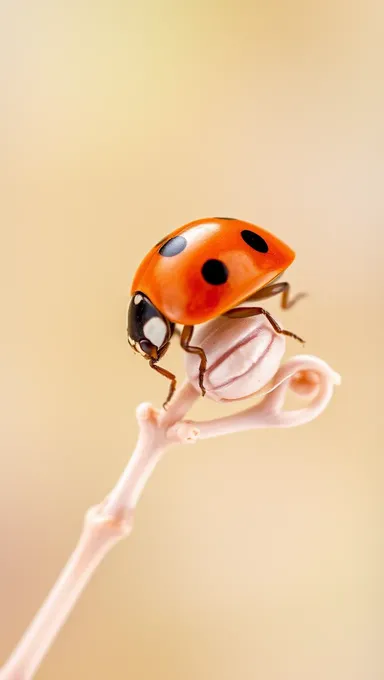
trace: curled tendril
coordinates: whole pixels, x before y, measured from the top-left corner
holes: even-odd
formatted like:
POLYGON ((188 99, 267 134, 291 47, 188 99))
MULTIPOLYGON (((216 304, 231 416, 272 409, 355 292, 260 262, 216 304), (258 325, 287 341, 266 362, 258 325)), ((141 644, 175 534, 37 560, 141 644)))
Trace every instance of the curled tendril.
POLYGON ((237 413, 211 420, 199 421, 185 420, 174 425, 167 434, 171 439, 175 438, 177 432, 181 441, 185 437, 195 441, 241 431, 262 428, 286 428, 305 424, 313 420, 321 414, 327 406, 334 392, 334 387, 340 384, 341 380, 339 375, 330 368, 327 363, 316 357, 305 355, 298 355, 285 363, 278 371, 275 377, 276 385, 263 397, 262 401, 237 413), (284 403, 288 388, 299 396, 310 399, 310 403, 302 409, 284 410, 284 403))
MULTIPOLYGON (((240 412, 216 419, 199 422, 188 420, 174 424, 168 433, 168 438, 183 438, 182 433, 188 441, 195 441, 199 438, 208 438, 244 430, 268 427, 292 427, 308 423, 322 413, 331 399, 335 386, 340 384, 340 376, 324 361, 311 355, 298 355, 279 365, 285 349, 285 337, 276 334, 264 317, 241 319, 240 326, 229 320, 215 320, 199 331, 194 341, 205 350, 208 360, 207 382, 207 397, 220 402, 235 402, 251 397, 258 398, 258 402, 240 412), (304 408, 284 410, 284 404, 288 388, 299 397, 311 400, 304 408)), ((196 357, 190 355, 186 360, 187 376, 198 395, 198 365, 196 357)))

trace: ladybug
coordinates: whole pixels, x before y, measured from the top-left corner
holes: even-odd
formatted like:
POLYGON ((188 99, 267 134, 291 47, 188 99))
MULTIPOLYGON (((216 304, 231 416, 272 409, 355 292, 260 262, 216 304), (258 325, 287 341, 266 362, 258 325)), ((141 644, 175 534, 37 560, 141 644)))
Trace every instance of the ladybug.
POLYGON ((276 281, 295 259, 295 253, 291 248, 266 230, 247 222, 232 218, 206 218, 193 221, 175 230, 156 244, 142 261, 133 279, 128 314, 128 340, 131 346, 148 360, 150 367, 170 380, 170 389, 164 407, 168 404, 176 388, 176 376, 157 364, 168 349, 177 324, 182 325, 180 344, 186 352, 199 355, 200 360, 199 381, 201 392, 205 395, 204 376, 208 361, 203 349, 191 344, 194 327, 221 315, 234 319, 264 314, 275 331, 303 342, 297 335, 281 328, 268 311, 258 306, 236 306, 246 301, 258 301, 282 293, 281 308, 288 309, 304 294, 299 294, 293 300, 289 299, 289 283, 276 281))

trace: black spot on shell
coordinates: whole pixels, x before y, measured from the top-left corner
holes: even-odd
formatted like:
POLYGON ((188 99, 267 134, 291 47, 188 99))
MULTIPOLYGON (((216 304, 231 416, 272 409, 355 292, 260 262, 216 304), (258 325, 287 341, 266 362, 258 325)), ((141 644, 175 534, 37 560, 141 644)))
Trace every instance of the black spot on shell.
POLYGON ((268 253, 268 245, 262 237, 256 233, 250 230, 242 230, 241 236, 245 243, 256 251, 263 253, 268 253))
POLYGON ((182 236, 175 236, 167 241, 159 250, 159 254, 166 257, 172 257, 177 255, 185 249, 187 245, 187 240, 182 236))
POLYGON ((234 220, 237 218, 229 217, 217 217, 213 219, 229 220, 234 220))
POLYGON ((229 273, 228 269, 225 264, 221 261, 216 259, 210 259, 205 262, 202 268, 202 275, 206 282, 212 285, 221 285, 225 283, 228 279, 229 273))

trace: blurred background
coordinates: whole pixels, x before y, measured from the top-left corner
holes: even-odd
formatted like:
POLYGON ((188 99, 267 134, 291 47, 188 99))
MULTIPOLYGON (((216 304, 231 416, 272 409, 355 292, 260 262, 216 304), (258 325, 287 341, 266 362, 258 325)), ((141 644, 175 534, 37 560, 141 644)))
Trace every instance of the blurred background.
MULTIPOLYGON (((267 304, 276 317, 307 340, 305 351, 325 359, 344 378, 325 414, 300 429, 243 433, 171 450, 154 473, 138 507, 133 535, 114 549, 97 572, 38 673, 38 679, 231 680, 235 678, 273 680, 372 680, 383 676, 378 601, 380 592, 379 517, 383 510, 379 431, 379 362, 383 337, 383 183, 384 177, 383 4, 377 1, 240 0, 236 2, 147 0, 98 2, 1 0, 0 13, 0 244, 1 315, 0 366, 0 661, 6 659, 52 585, 75 544, 88 506, 102 499, 116 481, 136 441, 135 406, 145 399, 160 405, 166 384, 126 345, 126 317, 131 277, 148 248, 174 228, 198 217, 224 215, 244 218, 274 232, 294 248, 298 256, 288 275, 294 289, 311 295, 287 313, 278 311, 278 300, 267 304)), ((223 415, 229 408, 205 402, 194 407, 194 417, 223 415)), ((174 347, 166 364, 183 375, 182 353, 174 347)), ((302 351, 292 340, 287 353, 302 351)))

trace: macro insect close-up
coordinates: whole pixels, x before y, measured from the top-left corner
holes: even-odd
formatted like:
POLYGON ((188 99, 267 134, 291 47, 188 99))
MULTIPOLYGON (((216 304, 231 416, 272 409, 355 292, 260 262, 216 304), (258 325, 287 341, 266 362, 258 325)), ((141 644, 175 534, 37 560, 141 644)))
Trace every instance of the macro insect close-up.
POLYGON ((377 644, 382 586, 380 551, 384 490, 377 468, 382 456, 380 413, 384 280, 383 130, 384 3, 377 0, 299 0, 173 1, 6 0, 0 4, 0 214, 0 680, 380 680, 383 676, 383 652, 377 644))
POLYGON ((128 315, 128 340, 131 346, 148 360, 151 367, 170 381, 170 387, 164 406, 172 399, 176 386, 176 376, 158 364, 167 352, 177 324, 181 326, 180 345, 185 352, 198 355, 200 360, 199 379, 201 394, 205 395, 204 376, 207 366, 207 358, 203 348, 193 345, 193 333, 195 325, 204 323, 222 315, 233 320, 264 315, 276 332, 293 338, 304 344, 303 340, 295 333, 280 326, 270 313, 263 307, 249 304, 281 294, 281 307, 289 310, 305 293, 291 297, 289 282, 278 280, 295 259, 294 251, 274 235, 260 227, 239 219, 216 217, 195 220, 173 231, 154 246, 141 263, 133 280, 128 315), (238 306, 246 302, 248 306, 238 306))

